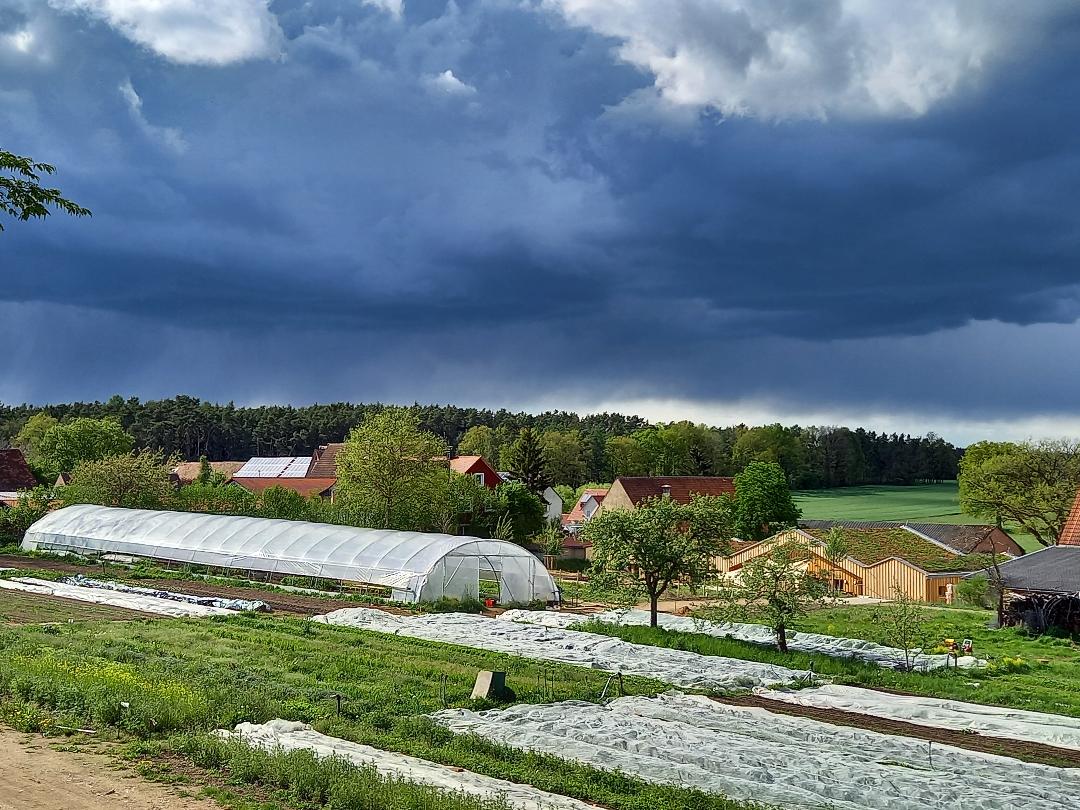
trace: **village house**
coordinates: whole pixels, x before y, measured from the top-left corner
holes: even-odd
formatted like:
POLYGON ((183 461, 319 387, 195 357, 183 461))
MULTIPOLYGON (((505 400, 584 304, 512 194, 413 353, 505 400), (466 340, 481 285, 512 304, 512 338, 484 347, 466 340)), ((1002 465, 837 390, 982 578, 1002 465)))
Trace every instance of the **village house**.
POLYGON ((38 482, 26 461, 21 449, 0 449, 0 506, 10 507, 17 504, 20 491, 34 488, 38 482))
POLYGON ((579 497, 573 508, 567 513, 562 516, 563 529, 572 534, 577 534, 581 529, 599 510, 608 492, 608 488, 586 488, 579 497))
POLYGON ((680 503, 689 503, 693 495, 722 496, 734 496, 735 492, 734 480, 729 477, 695 476, 671 476, 631 477, 621 476, 615 480, 603 500, 602 509, 633 509, 646 500, 659 497, 669 497, 680 503))
POLYGON ((314 463, 313 456, 296 456, 294 457, 256 457, 251 459, 233 474, 231 482, 253 493, 260 493, 272 487, 279 487, 293 491, 306 497, 314 495, 326 499, 333 500, 336 475, 324 477, 309 475, 314 463))
POLYGON ((830 581, 834 588, 844 593, 884 599, 892 599, 898 590, 909 599, 922 602, 949 602, 959 582, 971 573, 983 570, 993 558, 989 553, 957 549, 903 525, 891 524, 857 527, 839 525, 848 553, 840 560, 830 561, 825 549, 829 531, 836 523, 822 522, 825 526, 803 526, 782 531, 771 537, 756 543, 738 542, 731 554, 716 558, 715 565, 719 573, 735 577, 746 562, 772 550, 777 543, 789 542, 802 545, 808 550, 805 570, 830 581))

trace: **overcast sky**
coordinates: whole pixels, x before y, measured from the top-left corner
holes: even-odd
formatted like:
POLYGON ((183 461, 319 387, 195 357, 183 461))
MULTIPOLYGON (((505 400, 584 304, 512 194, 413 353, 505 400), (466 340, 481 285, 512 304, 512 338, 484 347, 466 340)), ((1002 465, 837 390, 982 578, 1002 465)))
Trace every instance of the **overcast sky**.
POLYGON ((1012 0, 480 0, 0 0, 0 147, 58 165, 57 185, 95 213, 91 219, 6 224, 0 239, 0 400, 12 402, 187 394, 242 403, 365 400, 637 412, 654 419, 688 418, 719 424, 774 420, 938 432, 953 440, 1080 432, 1080 3, 1012 0))

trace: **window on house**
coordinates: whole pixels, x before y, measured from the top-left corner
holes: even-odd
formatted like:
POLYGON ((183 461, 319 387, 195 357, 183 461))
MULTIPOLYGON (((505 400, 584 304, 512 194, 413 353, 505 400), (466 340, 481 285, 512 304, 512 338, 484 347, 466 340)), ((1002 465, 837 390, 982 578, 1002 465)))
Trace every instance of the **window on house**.
POLYGON ((472 474, 475 479, 481 484, 485 484, 485 476, 483 472, 478 472, 472 474))
POLYGON ((943 585, 938 585, 938 597, 944 599, 947 593, 947 586, 943 585))

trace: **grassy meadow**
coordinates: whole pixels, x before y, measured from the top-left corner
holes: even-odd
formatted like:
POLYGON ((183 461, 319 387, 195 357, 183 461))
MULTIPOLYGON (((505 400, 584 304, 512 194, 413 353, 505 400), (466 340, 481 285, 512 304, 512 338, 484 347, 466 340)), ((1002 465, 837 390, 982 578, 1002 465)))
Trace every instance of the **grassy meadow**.
MULTIPOLYGON (((597 701, 611 677, 597 670, 534 661, 443 644, 319 624, 299 619, 243 615, 194 620, 155 620, 0 628, 0 722, 24 731, 56 732, 60 727, 114 729, 140 741, 150 759, 172 754, 210 772, 225 768, 230 778, 282 792, 289 807, 357 807, 347 803, 313 802, 296 793, 302 780, 304 796, 329 797, 338 777, 351 784, 339 790, 363 791, 361 775, 340 776, 337 766, 314 769, 303 755, 269 757, 211 742, 206 731, 278 718, 307 722, 327 734, 522 783, 616 809, 741 810, 752 805, 686 788, 648 784, 631 776, 606 772, 553 757, 517 751, 467 735, 457 737, 421 716, 444 707, 490 708, 491 704, 469 698, 478 670, 504 670, 518 702, 534 703, 561 700, 597 701)), ((385 800, 360 804, 370 810, 476 805, 416 801, 405 786, 385 800)), ((639 677, 622 679, 628 694, 656 694, 668 687, 639 677)))
MULTIPOLYGON (((822 520, 882 521, 961 524, 974 524, 986 522, 961 512, 958 499, 958 486, 955 482, 910 486, 864 486, 817 490, 802 490, 794 493, 795 501, 805 519, 822 520)), ((1007 530, 1027 552, 1041 547, 1034 538, 1014 527, 1005 526, 1007 530)))

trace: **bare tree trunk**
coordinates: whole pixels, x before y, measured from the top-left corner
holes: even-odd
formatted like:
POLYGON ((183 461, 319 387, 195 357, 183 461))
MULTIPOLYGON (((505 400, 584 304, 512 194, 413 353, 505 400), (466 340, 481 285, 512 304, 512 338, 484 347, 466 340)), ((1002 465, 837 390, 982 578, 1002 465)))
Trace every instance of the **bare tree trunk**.
POLYGON ((775 628, 776 633, 777 645, 778 650, 783 653, 788 653, 788 648, 786 634, 786 628, 785 623, 781 622, 775 628))
POLYGON ((658 607, 659 593, 650 593, 650 627, 658 627, 658 607))

